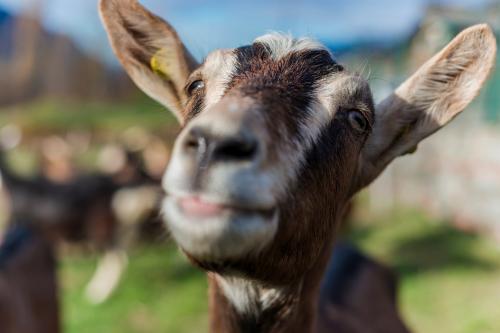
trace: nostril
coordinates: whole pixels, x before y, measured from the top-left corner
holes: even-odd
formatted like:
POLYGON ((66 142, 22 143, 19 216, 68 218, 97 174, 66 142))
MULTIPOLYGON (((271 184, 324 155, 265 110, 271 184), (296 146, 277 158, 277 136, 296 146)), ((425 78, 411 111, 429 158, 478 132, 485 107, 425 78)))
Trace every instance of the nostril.
POLYGON ((224 139, 218 142, 215 148, 214 154, 214 158, 220 160, 238 160, 240 161, 253 159, 257 152, 257 142, 252 139, 224 139))
POLYGON ((196 149, 199 147, 200 143, 200 138, 190 137, 186 139, 185 144, 185 145, 187 148, 196 149))
POLYGON ((255 159, 259 149, 257 140, 253 135, 246 133, 238 133, 235 135, 224 135, 220 132, 215 134, 202 127, 192 127, 184 138, 182 145, 185 153, 192 158, 195 156, 199 167, 207 168, 211 163, 218 162, 237 162, 250 161, 255 159))

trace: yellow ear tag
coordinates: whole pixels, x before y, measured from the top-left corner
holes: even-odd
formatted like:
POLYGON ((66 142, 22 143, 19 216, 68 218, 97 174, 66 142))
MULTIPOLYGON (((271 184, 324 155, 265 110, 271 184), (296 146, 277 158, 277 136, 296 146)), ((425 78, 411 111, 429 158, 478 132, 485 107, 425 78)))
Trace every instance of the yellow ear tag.
POLYGON ((150 61, 150 66, 154 73, 155 73, 167 79, 169 78, 168 72, 169 73, 170 72, 168 58, 168 53, 166 49, 159 49, 153 56, 150 61))

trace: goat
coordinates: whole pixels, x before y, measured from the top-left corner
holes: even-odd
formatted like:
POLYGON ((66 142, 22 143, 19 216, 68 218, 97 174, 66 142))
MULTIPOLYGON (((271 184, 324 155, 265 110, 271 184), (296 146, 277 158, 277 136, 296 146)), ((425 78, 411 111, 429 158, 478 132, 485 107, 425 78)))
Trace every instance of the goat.
POLYGON ((14 173, 5 161, 4 153, 0 148, 0 173, 5 187, 10 196, 12 218, 29 221, 36 226, 44 229, 52 241, 67 241, 73 243, 90 243, 106 251, 100 259, 96 271, 86 289, 86 294, 91 302, 100 303, 106 300, 116 287, 127 264, 126 248, 138 230, 139 223, 156 218, 159 213, 159 199, 161 191, 155 181, 147 176, 140 167, 136 157, 129 154, 124 173, 125 177, 120 176, 118 181, 112 177, 104 174, 94 174, 82 175, 64 183, 54 182, 42 176, 31 178, 21 177, 14 173))
POLYGON ((14 224, 7 233, 4 242, 0 244, 0 331, 4 333, 55 333, 60 332, 60 320, 56 273, 56 264, 52 243, 43 231, 24 224, 14 224))
POLYGON ((478 93, 493 67, 496 55, 496 40, 488 25, 477 25, 462 32, 379 105, 375 105, 368 82, 338 63, 323 45, 309 38, 294 39, 290 36, 274 33, 257 38, 252 44, 238 48, 213 51, 200 65, 192 57, 173 28, 134 0, 100 0, 100 13, 115 53, 132 79, 143 91, 173 112, 182 126, 163 180, 166 195, 163 206, 167 225, 175 241, 193 264, 207 271, 210 291, 210 327, 213 332, 324 332, 377 332, 372 323, 361 321, 362 328, 343 326, 322 308, 330 302, 320 301, 320 290, 333 282, 323 277, 331 257, 338 227, 346 205, 355 194, 374 180, 392 160, 414 150, 419 142, 445 125, 461 112, 478 93))
POLYGON ((44 225, 56 238, 60 237, 66 240, 74 242, 86 239, 92 239, 99 245, 106 243, 113 232, 114 225, 112 212, 107 208, 111 206, 112 195, 118 188, 110 178, 103 175, 86 175, 67 183, 55 183, 42 176, 32 178, 22 177, 14 173, 8 165, 5 159, 5 152, 0 149, 0 172, 4 186, 8 193, 10 198, 12 215, 19 219, 30 221, 40 225, 44 225))
POLYGON ((325 318, 330 319, 324 325, 323 330, 327 332, 329 327, 335 327, 337 332, 364 332, 366 323, 370 323, 370 332, 385 333, 410 332, 400 317, 397 307, 397 289, 398 281, 395 273, 389 268, 368 257, 349 243, 340 242, 335 245, 332 256, 323 279, 329 283, 323 285, 320 294, 320 310, 325 318))

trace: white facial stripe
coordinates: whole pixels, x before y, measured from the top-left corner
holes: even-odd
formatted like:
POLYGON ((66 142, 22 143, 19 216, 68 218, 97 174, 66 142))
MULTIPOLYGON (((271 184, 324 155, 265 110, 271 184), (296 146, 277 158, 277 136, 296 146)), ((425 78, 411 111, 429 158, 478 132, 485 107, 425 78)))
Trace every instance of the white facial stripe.
POLYGON ((308 150, 315 144, 324 127, 326 126, 335 115, 335 112, 331 106, 326 106, 318 100, 311 103, 313 104, 309 106, 309 111, 310 115, 305 122, 300 124, 300 132, 305 142, 305 149, 308 150))
MULTIPOLYGON (((288 140, 285 147, 280 147, 279 157, 280 163, 274 169, 273 173, 277 178, 277 184, 283 184, 283 186, 279 186, 275 191, 282 194, 296 177, 298 172, 304 164, 307 152, 316 142, 323 129, 335 115, 335 111, 332 107, 331 98, 332 94, 334 88, 330 86, 336 81, 333 75, 330 80, 325 80, 329 84, 325 84, 317 90, 317 100, 314 100, 309 107, 309 117, 299 125, 299 131, 302 139, 288 140)), ((264 44, 270 52, 273 59, 278 60, 291 53, 307 50, 320 50, 329 51, 326 47, 317 41, 309 38, 294 39, 291 35, 274 32, 257 38, 254 42, 264 44)), ((282 136, 286 138, 286 131, 278 127, 274 129, 283 132, 282 136)))
POLYGON ((254 43, 260 43, 265 45, 269 50, 273 59, 278 60, 290 53, 306 50, 322 50, 329 51, 326 47, 317 41, 313 39, 309 38, 303 38, 295 39, 290 35, 277 32, 273 32, 255 39, 254 43))
POLYGON ((205 102, 207 108, 217 103, 221 98, 231 78, 231 76, 235 68, 236 59, 232 50, 219 50, 212 52, 207 58, 202 69, 206 82, 206 98, 205 102))
POLYGON ((331 113, 331 117, 333 117, 336 111, 332 107, 333 98, 336 92, 338 93, 341 89, 344 90, 349 82, 349 76, 340 76, 339 73, 335 73, 323 79, 317 90, 317 98, 319 103, 327 110, 331 113))
MULTIPOLYGON (((301 138, 287 140, 287 145, 280 150, 279 157, 280 161, 274 173, 280 180, 276 183, 291 185, 292 180, 296 179, 298 172, 303 166, 305 162, 307 152, 316 144, 323 129, 328 125, 335 115, 335 110, 332 105, 331 98, 326 104, 326 98, 320 94, 324 93, 320 88, 317 93, 317 99, 312 101, 312 103, 309 107, 309 116, 303 122, 299 124, 299 131, 301 138)), ((287 191, 287 186, 279 186, 280 192, 287 191)), ((285 131, 283 131, 282 137, 286 137, 285 131)), ((330 97, 331 95, 334 90, 330 90, 330 97)))

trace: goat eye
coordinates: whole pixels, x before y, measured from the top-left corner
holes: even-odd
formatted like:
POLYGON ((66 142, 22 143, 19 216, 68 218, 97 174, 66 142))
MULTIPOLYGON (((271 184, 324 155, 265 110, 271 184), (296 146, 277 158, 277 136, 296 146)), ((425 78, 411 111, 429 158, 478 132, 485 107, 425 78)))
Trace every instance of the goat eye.
POLYGON ((188 86, 187 91, 188 96, 190 96, 195 92, 205 87, 205 82, 204 84, 203 80, 195 80, 188 86))
POLYGON ((350 125, 356 130, 357 130, 361 132, 366 131, 368 128, 368 123, 366 118, 359 111, 355 110, 350 110, 348 113, 348 120, 350 125))

